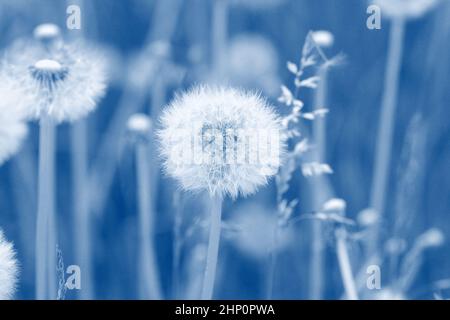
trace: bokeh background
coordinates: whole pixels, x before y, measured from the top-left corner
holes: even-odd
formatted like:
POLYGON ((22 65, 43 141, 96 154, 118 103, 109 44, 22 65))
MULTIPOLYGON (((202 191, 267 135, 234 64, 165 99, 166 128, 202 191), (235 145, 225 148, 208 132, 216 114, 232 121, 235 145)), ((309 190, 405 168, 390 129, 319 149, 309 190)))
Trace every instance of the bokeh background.
MULTIPOLYGON (((292 78, 286 67, 286 61, 298 61, 305 38, 310 30, 328 30, 334 34, 334 46, 325 50, 330 57, 340 53, 345 54, 345 62, 330 70, 328 77, 326 161, 335 172, 328 177, 335 196, 346 200, 348 218, 356 219, 360 211, 368 207, 373 170, 376 137, 384 80, 390 21, 383 18, 381 30, 369 30, 366 26, 368 2, 361 0, 234 0, 228 6, 225 40, 219 43, 213 0, 99 0, 77 1, 51 0, 0 0, 0 50, 4 50, 17 39, 30 37, 37 24, 49 22, 59 25, 67 38, 81 35, 107 50, 110 78, 107 94, 96 111, 85 120, 88 130, 88 157, 91 207, 93 268, 91 278, 92 299, 138 299, 136 173, 133 144, 124 127, 129 114, 140 111, 149 114, 155 119, 163 106, 179 91, 198 83, 223 83, 258 90, 276 105, 281 83, 292 85, 292 78), (66 7, 71 4, 80 5, 82 15, 82 30, 66 30, 66 7), (218 79, 213 68, 221 64, 224 74, 218 79)), ((431 228, 438 227, 447 236, 450 230, 450 119, 450 2, 443 0, 436 9, 407 23, 401 71, 392 158, 387 190, 387 207, 383 224, 383 239, 400 238, 405 247, 399 255, 400 262, 421 234, 431 228), (400 228, 394 228, 396 221, 403 221, 400 228)), ((155 174, 153 195, 156 220, 155 239, 160 280, 165 298, 197 298, 203 270, 207 224, 207 206, 203 195, 182 194, 174 182, 162 175, 158 161, 154 159, 152 167, 155 174), (177 232, 181 233, 181 247, 176 248, 177 232)), ((267 236, 276 220, 276 187, 272 183, 254 196, 224 203, 224 230, 221 243, 215 298, 262 299, 266 297, 267 272, 269 261, 267 236)), ((15 243, 21 268, 17 299, 34 299, 34 247, 36 209, 38 128, 37 123, 30 123, 30 134, 20 153, 0 168, 0 225, 8 239, 15 243)), ((309 299, 310 295, 311 223, 304 221, 289 227, 282 236, 275 272, 273 297, 283 299, 309 299)), ((424 251, 406 270, 390 265, 388 259, 382 266, 382 289, 392 288, 403 272, 416 267, 411 284, 401 297, 411 299, 429 299, 450 296, 445 279, 450 278, 450 245, 445 241, 441 246, 424 251)), ((58 127, 57 188, 58 243, 65 265, 77 264, 74 253, 74 211, 71 136, 76 125, 65 124, 58 127)), ((325 249, 322 299, 340 299, 343 292, 331 231, 324 228, 325 249)), ((294 217, 312 211, 310 184, 296 169, 288 196, 300 199, 294 217)), ((349 246, 355 272, 362 266, 360 243, 356 240, 349 246)), ((301 95, 308 109, 312 107, 314 91, 306 91, 301 95)), ((78 292, 68 290, 65 299, 78 299, 78 292)), ((371 297, 372 292, 365 292, 365 297, 371 297)))

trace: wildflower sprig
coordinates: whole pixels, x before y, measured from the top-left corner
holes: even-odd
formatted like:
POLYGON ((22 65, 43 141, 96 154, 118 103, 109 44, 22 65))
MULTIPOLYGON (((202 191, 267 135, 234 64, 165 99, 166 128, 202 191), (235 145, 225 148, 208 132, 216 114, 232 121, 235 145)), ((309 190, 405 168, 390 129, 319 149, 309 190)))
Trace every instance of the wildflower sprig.
MULTIPOLYGON (((281 94, 277 101, 289 109, 288 114, 282 117, 281 121, 284 131, 285 137, 291 147, 287 152, 284 166, 280 170, 276 178, 277 190, 278 209, 280 221, 279 225, 286 225, 293 213, 295 207, 298 203, 298 199, 290 201, 283 199, 283 195, 289 190, 289 184, 294 172, 299 165, 299 161, 304 154, 311 149, 308 138, 302 136, 298 128, 301 120, 313 121, 318 118, 326 116, 329 110, 325 108, 321 108, 308 112, 304 111, 304 102, 299 98, 300 90, 304 88, 315 90, 321 80, 317 71, 320 67, 326 68, 340 62, 343 57, 339 56, 329 60, 320 47, 314 39, 313 32, 309 32, 302 50, 301 60, 297 63, 288 61, 286 65, 287 69, 294 77, 292 90, 286 85, 281 85, 281 94)), ((303 175, 310 176, 332 173, 332 169, 328 164, 313 162, 300 165, 303 175)))

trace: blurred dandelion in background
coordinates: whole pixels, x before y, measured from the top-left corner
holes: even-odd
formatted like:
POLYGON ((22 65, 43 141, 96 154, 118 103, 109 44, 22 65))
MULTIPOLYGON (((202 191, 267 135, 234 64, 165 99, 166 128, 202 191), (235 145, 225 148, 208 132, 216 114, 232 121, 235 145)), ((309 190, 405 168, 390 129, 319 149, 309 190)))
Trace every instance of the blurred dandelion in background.
POLYGON ((10 83, 7 79, 2 76, 0 71, 0 76, 2 79, 0 86, 0 162, 0 166, 9 158, 17 152, 28 131, 27 126, 25 123, 25 115, 24 110, 19 107, 15 103, 15 98, 19 93, 10 83))
POLYGON ((271 250, 280 251, 287 248, 292 242, 294 237, 293 228, 284 228, 278 236, 278 240, 276 244, 277 248, 272 248, 273 244, 272 234, 278 222, 275 210, 270 210, 260 205, 251 203, 242 205, 232 212, 230 217, 227 220, 227 224, 236 230, 230 235, 230 240, 235 247, 245 256, 257 259, 267 259, 271 250))
POLYGON ((274 97, 278 94, 281 81, 278 75, 278 63, 279 59, 277 51, 273 44, 266 38, 260 35, 254 34, 241 34, 231 39, 228 47, 226 75, 230 82, 235 86, 241 87, 254 90, 261 90, 267 95, 274 97))

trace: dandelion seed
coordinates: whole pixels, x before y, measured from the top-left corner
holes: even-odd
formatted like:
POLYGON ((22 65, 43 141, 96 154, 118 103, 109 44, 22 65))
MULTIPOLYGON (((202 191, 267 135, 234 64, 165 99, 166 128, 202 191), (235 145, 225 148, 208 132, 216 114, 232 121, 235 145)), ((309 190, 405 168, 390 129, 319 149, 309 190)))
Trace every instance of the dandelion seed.
POLYGON ((4 237, 3 233, 0 229, 0 300, 8 300, 12 298, 16 289, 18 274, 19 270, 15 252, 12 244, 6 241, 4 237))
POLYGON ((158 134, 161 141, 161 153, 164 159, 165 171, 180 182, 182 187, 186 190, 207 190, 212 196, 216 195, 236 197, 240 194, 244 196, 255 193, 258 187, 265 185, 270 177, 277 173, 284 148, 284 143, 280 134, 282 130, 280 120, 265 100, 254 94, 229 88, 218 88, 198 87, 176 98, 163 113, 161 120, 163 128, 158 134), (253 136, 246 136, 247 133, 261 133, 267 133, 267 143, 258 143, 253 136), (181 159, 176 156, 190 154, 202 163, 197 164, 185 158, 181 159), (180 139, 180 135, 187 132, 191 133, 190 139, 180 139), (243 158, 239 159, 240 154, 243 158))

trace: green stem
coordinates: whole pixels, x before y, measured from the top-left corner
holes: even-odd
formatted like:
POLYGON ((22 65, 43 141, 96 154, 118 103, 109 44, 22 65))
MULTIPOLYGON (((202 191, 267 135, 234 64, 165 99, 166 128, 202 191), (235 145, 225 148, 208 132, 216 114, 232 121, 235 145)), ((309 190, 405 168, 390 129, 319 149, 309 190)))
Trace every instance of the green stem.
POLYGON ((205 270, 203 282, 201 297, 202 300, 211 300, 213 297, 213 293, 217 263, 218 258, 221 229, 222 201, 222 196, 216 195, 211 198, 211 212, 210 227, 206 266, 205 270))
MULTIPOLYGON (((399 78, 402 58, 405 22, 402 18, 393 19, 390 33, 388 54, 385 77, 384 91, 382 101, 381 112, 379 120, 374 173, 371 191, 370 206, 376 210, 380 218, 383 216, 385 207, 385 196, 387 192, 390 163, 394 129, 395 114, 398 97, 399 78)), ((375 227, 368 241, 368 256, 371 256, 377 249, 379 239, 380 225, 381 218, 375 227)))
POLYGON ((136 159, 139 206, 139 236, 140 242, 139 267, 139 293, 141 299, 161 299, 162 295, 159 280, 159 274, 156 262, 156 255, 154 247, 154 218, 152 200, 152 196, 150 181, 151 177, 150 168, 150 152, 147 144, 140 142, 136 148, 136 159))
POLYGON ((358 300, 358 296, 356 284, 354 279, 347 247, 346 238, 346 233, 345 229, 341 228, 336 231, 336 244, 337 256, 340 270, 343 284, 346 293, 347 299, 352 300, 358 300))
POLYGON ((49 116, 43 116, 40 121, 39 151, 38 194, 38 205, 36 231, 36 256, 35 260, 36 266, 35 272, 36 280, 36 299, 41 300, 47 299, 53 297, 52 293, 56 294, 56 263, 52 265, 57 259, 51 255, 54 250, 56 257, 55 239, 56 239, 54 217, 55 206, 54 197, 54 182, 55 134, 55 126, 52 120, 49 116))
POLYGON ((91 251, 92 237, 88 195, 87 189, 88 183, 88 171, 87 156, 88 152, 87 141, 87 121, 83 119, 72 125, 72 167, 73 181, 74 199, 75 251, 76 261, 83 273, 83 281, 82 288, 79 292, 80 299, 85 300, 89 300, 93 298, 92 287, 93 282, 92 277, 92 255, 91 251))

